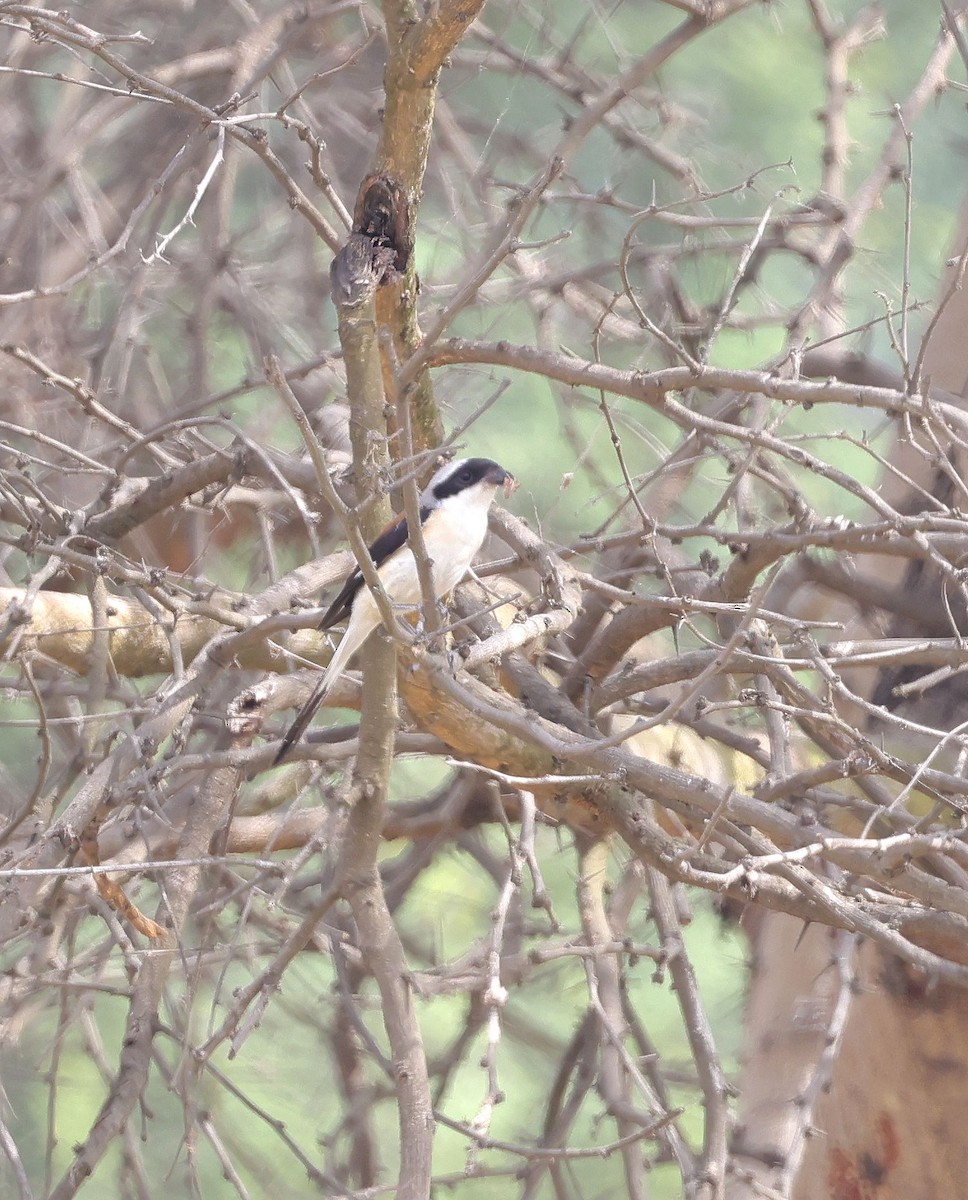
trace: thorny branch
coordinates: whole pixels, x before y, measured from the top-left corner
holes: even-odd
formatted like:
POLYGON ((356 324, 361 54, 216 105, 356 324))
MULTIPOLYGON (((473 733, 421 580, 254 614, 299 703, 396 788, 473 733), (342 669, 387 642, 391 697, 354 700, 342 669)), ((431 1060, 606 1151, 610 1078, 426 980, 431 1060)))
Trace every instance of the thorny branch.
POLYGON ((0 999, 5 1057, 43 1056, 47 1149, 35 1157, 20 1114, 40 1112, 18 1075, 0 1114, 1 1179, 19 1194, 68 1198, 117 1158, 130 1194, 152 1195, 153 1162, 179 1160, 193 1189, 290 1190, 297 1176, 329 1195, 376 1196, 396 1176, 412 1198, 475 1178, 518 1178, 523 1197, 602 1185, 645 1196, 648 1172, 667 1172, 692 1197, 720 1196, 738 1175, 729 1076, 696 947, 716 944, 705 897, 838 930, 827 1047, 805 1079, 781 1186, 792 1191, 852 999, 855 946, 876 946, 936 985, 968 985, 967 729, 945 718, 968 667, 968 420, 961 397, 930 377, 930 355, 958 302, 966 258, 959 246, 919 353, 911 343, 922 302, 916 259, 920 152, 965 40, 952 6, 904 95, 884 103, 886 137, 852 169, 855 78, 870 38, 893 32, 871 8, 839 21, 817 0, 802 7, 823 90, 812 201, 760 155, 726 172, 695 143, 700 119, 669 65, 722 50, 734 16, 761 20, 750 0, 654 5, 667 22, 632 43, 596 9, 569 28, 557 12, 462 3, 343 3, 254 8, 203 3, 158 17, 147 5, 87 6, 83 15, 0 2, 1 237, 0 646, 6 668, 0 999), (486 553, 444 614, 429 606, 415 629, 384 613, 397 647, 378 637, 327 699, 331 708, 283 768, 270 770, 276 741, 332 652, 320 608, 392 511, 409 510, 437 455, 492 453, 525 484, 509 510, 494 510, 486 553), (894 197, 904 191, 895 299, 868 305, 871 215, 894 197), (885 329, 901 359, 896 376, 867 357, 838 352, 852 320, 862 350, 885 329), (361 291, 327 263, 362 240, 369 271, 361 291), (99 1084, 66 1123, 65 1081, 92 1065, 99 1084), (655 1043, 667 979, 675 1046, 655 1043))

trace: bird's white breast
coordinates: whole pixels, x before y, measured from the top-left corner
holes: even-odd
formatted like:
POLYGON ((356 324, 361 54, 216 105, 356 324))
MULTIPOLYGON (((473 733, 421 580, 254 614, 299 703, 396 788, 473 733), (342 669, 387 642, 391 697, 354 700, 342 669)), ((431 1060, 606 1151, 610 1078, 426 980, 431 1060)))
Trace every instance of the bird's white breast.
POLYGON ((496 488, 479 485, 444 500, 430 516, 423 527, 428 556, 432 560, 435 589, 438 595, 445 595, 462 579, 482 545, 487 532, 488 513, 496 488))
MULTIPOLYGON (((488 512, 496 488, 477 486, 445 499, 428 517, 422 528, 428 556, 431 561, 435 594, 441 597, 453 589, 466 573, 486 537, 488 512)), ((398 606, 419 606, 422 599, 415 558, 408 546, 393 554, 380 569, 381 579, 391 601, 398 606)), ((370 596, 368 602, 361 592, 360 598, 368 610, 372 604, 374 619, 378 622, 375 604, 370 596)))

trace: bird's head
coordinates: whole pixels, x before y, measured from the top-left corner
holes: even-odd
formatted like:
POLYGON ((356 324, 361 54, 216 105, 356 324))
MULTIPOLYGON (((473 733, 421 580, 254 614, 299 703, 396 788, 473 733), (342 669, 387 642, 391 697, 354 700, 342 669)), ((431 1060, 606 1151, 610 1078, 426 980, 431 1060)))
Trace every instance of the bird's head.
POLYGON ((517 485, 513 475, 493 460, 485 458, 466 458, 452 461, 439 468, 430 481, 421 498, 422 502, 430 507, 435 507, 445 500, 469 491, 473 491, 492 499, 498 488, 503 487, 508 497, 517 485))

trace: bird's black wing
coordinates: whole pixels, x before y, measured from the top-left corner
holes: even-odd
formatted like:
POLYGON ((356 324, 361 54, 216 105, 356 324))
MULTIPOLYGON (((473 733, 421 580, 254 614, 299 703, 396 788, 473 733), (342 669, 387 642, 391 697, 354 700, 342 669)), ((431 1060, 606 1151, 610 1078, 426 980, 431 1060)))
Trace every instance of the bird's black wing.
MULTIPOLYGON (((349 617, 355 597, 364 583, 363 575, 358 566, 349 576, 327 610, 319 626, 320 631, 328 629, 349 617)), ((408 524, 405 516, 401 514, 382 531, 369 547, 370 556, 378 569, 394 552, 405 546, 408 536, 408 524)), ((421 524, 425 521, 430 511, 429 507, 422 506, 420 510, 421 524)))
POLYGON ((353 601, 363 581, 362 574, 357 567, 350 575, 326 611, 318 627, 321 630, 326 630, 348 618, 350 613, 353 601))

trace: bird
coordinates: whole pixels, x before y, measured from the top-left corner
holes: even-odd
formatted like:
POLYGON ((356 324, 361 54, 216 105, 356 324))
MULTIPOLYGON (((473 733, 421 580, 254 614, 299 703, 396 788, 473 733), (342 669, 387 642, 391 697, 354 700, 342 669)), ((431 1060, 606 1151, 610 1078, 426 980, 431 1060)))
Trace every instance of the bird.
MULTIPOLYGON (((444 596, 461 581, 482 545, 487 531, 488 512, 499 487, 509 496, 517 484, 513 475, 492 459, 471 456, 450 462, 438 468, 419 498, 420 523, 432 577, 435 598, 444 596)), ((346 631, 323 676, 283 738, 274 766, 283 760, 311 722, 317 710, 354 655, 384 620, 358 566, 348 577, 318 626, 323 631, 348 618, 346 631)), ((415 555, 410 547, 407 518, 402 513, 381 532, 368 549, 391 605, 402 612, 417 611, 423 599, 415 555)))

